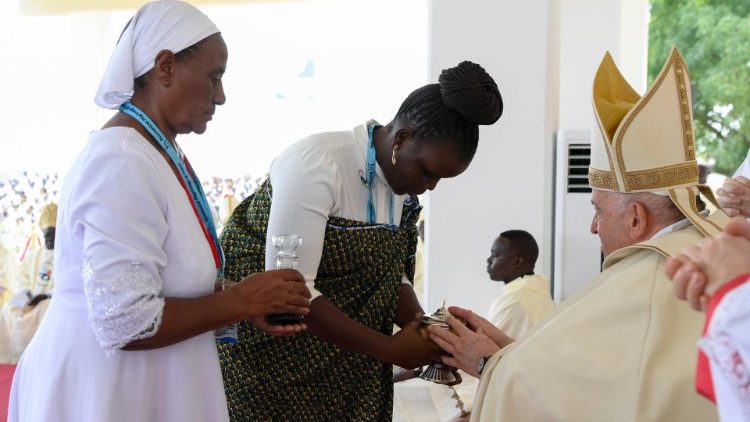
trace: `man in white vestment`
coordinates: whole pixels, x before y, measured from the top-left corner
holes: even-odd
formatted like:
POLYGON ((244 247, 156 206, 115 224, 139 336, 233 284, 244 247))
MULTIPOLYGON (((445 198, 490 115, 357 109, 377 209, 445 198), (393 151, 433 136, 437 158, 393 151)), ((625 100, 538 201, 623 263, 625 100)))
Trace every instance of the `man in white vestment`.
MULTIPOLYGON (((499 329, 514 338, 518 338, 546 317, 554 310, 555 304, 551 297, 549 280, 542 275, 533 274, 539 250, 535 239, 528 232, 521 230, 510 230, 502 233, 493 241, 487 263, 487 272, 491 280, 506 283, 503 291, 492 303, 487 319, 499 329)), ((476 391, 479 383, 477 378, 462 372, 461 376, 463 380, 460 384, 450 387, 425 381, 420 379, 411 379, 394 384, 394 422, 431 422, 435 421, 454 422, 467 420, 472 408, 476 391)), ((409 378, 409 375, 400 374, 401 377, 409 378)), ((418 374, 412 373, 411 378, 418 374)))
POLYGON ((44 208, 39 219, 39 225, 44 235, 44 247, 28 251, 17 272, 16 283, 20 288, 0 312, 0 364, 15 364, 33 336, 47 309, 53 288, 54 243, 57 212, 57 204, 51 203, 44 208))
POLYGON ((621 74, 608 53, 594 76, 593 103, 599 129, 594 131, 589 177, 595 214, 590 231, 599 236, 605 258, 602 272, 557 308, 549 318, 515 341, 469 310, 453 307, 450 311, 467 322, 468 328, 455 318, 448 318, 454 332, 429 326, 431 337, 453 356, 444 356, 444 362, 481 377, 471 421, 711 421, 717 418, 715 407, 692 388, 696 354, 685 353, 698 342, 703 322, 702 316, 677 301, 664 270, 665 260, 706 237, 716 236, 728 219, 722 210, 707 217, 698 193, 715 202, 710 190, 698 184, 698 167, 694 153, 690 85, 686 63, 674 48, 661 72, 643 98, 634 91, 621 74))
POLYGON ((488 265, 487 271, 493 281, 501 281, 505 283, 505 287, 501 295, 493 301, 487 319, 495 326, 513 338, 518 338, 552 312, 555 306, 550 294, 550 282, 545 276, 534 274, 534 268, 538 255, 538 247, 535 240, 528 232, 521 230, 509 230, 501 234, 493 243, 490 256, 487 260, 488 265))

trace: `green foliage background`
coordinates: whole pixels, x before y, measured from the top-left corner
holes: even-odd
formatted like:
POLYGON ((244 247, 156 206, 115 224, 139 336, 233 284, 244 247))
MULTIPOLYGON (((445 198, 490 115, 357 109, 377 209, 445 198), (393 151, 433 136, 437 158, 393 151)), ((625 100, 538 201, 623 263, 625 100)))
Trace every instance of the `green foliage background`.
POLYGON ((688 64, 692 86, 697 155, 704 160, 715 159, 714 172, 731 175, 744 159, 750 144, 750 0, 651 0, 651 20, 649 26, 649 46, 648 69, 649 87, 659 72, 672 46, 677 46, 688 64))

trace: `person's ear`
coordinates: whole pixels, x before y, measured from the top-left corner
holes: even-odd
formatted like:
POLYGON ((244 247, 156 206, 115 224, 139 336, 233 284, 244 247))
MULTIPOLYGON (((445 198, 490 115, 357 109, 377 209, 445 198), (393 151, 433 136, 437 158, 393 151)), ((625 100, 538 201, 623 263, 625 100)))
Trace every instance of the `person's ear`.
POLYGON ((392 149, 399 149, 406 143, 414 139, 415 134, 414 130, 410 127, 403 127, 398 130, 395 135, 393 139, 392 149))
POLYGON ((154 70, 156 80, 161 85, 166 87, 171 86, 176 69, 176 57, 170 50, 162 50, 156 55, 154 70))
POLYGON ((644 205, 639 202, 633 202, 628 207, 628 220, 631 239, 639 242, 646 239, 649 234, 650 226, 651 222, 648 210, 644 205))

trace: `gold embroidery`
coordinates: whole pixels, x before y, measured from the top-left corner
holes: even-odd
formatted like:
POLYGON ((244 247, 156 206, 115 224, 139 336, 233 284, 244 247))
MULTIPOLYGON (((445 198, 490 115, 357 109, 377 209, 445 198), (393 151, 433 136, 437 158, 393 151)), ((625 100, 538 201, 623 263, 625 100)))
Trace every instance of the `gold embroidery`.
MULTIPOLYGON (((612 183, 611 187, 606 187, 606 189, 610 189, 614 191, 619 191, 619 183, 614 172, 616 169, 614 166, 610 143, 600 121, 598 114, 596 114, 596 122, 599 129, 601 133, 605 148, 612 176, 615 179, 610 183, 612 183)), ((602 170, 594 169, 590 167, 590 173, 592 169, 597 172, 603 172, 602 170)), ((591 156, 593 156, 593 150, 594 146, 592 144, 592 152, 591 156)), ((590 178, 590 184, 593 188, 595 186, 591 182, 590 178)))
MULTIPOLYGON (((668 190, 669 196, 672 201, 679 209, 684 216, 689 218, 689 213, 685 209, 679 198, 675 189, 668 190)), ((697 229, 706 237, 706 233, 702 227, 698 224, 694 224, 697 229)))
POLYGON ((713 192, 709 186, 705 185, 697 185, 697 187, 702 196, 706 198, 710 203, 714 205, 715 208, 728 218, 731 218, 726 212, 723 208, 718 202, 713 192))
POLYGON ((589 177, 589 184, 592 188, 603 189, 614 191, 618 191, 616 177, 614 173, 610 171, 606 171, 597 169, 590 167, 588 175, 589 177))
POLYGON ((698 166, 694 160, 689 162, 666 166, 652 169, 627 172, 624 176, 625 192, 629 192, 654 189, 662 189, 687 184, 691 184, 696 182, 698 178, 698 166))
MULTIPOLYGON (((603 129, 600 116, 596 115, 596 121, 605 143, 605 149, 610 166, 610 171, 589 168, 589 180, 591 187, 624 192, 643 191, 658 189, 666 189, 674 186, 694 185, 698 180, 698 168, 695 159, 695 150, 692 126, 692 117, 687 66, 677 50, 673 49, 657 79, 646 93, 623 118, 611 142, 607 140, 607 135, 603 129), (683 142, 684 154, 686 158, 684 162, 644 170, 628 171, 623 155, 623 145, 625 141, 643 142, 646 140, 634 140, 626 135, 631 124, 639 118, 645 107, 662 87, 661 86, 669 74, 674 75, 677 92, 677 102, 671 101, 671 111, 679 113, 668 118, 680 118, 680 134, 683 142)), ((655 141, 662 142, 678 141, 679 137, 655 141)))
POLYGON ((693 195, 689 195, 690 199, 690 207, 697 217, 699 219, 707 225, 712 227, 716 232, 710 233, 711 237, 715 237, 719 233, 723 231, 721 227, 714 222, 701 215, 697 207, 697 203, 696 196, 700 193, 696 187, 690 187, 686 189, 693 195))
POLYGON ((718 225, 702 216, 697 209, 696 197, 698 193, 698 189, 694 186, 682 188, 688 193, 686 197, 678 195, 678 189, 669 189, 668 193, 672 201, 680 210, 684 216, 688 218, 704 237, 713 237, 718 233, 715 231, 721 232, 722 230, 718 225))
POLYGON ((682 122, 683 141, 685 149, 685 155, 687 160, 694 160, 694 141, 692 135, 692 122, 690 105, 688 101, 687 85, 685 75, 687 73, 682 70, 687 67, 680 57, 676 55, 674 58, 674 65, 676 69, 676 79, 678 86, 678 94, 680 101, 680 110, 682 117, 681 124, 682 122))

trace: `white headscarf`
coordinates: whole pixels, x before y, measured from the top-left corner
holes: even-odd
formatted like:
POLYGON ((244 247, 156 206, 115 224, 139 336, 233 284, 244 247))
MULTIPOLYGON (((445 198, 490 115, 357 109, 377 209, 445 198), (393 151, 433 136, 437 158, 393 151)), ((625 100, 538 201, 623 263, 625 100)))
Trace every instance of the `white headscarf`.
POLYGON ((116 46, 98 89, 95 99, 96 104, 104 108, 115 109, 132 97, 134 89, 134 80, 153 68, 156 56, 161 50, 169 50, 175 53, 193 45, 209 36, 219 32, 215 24, 202 12, 190 4, 176 0, 162 0, 149 3, 140 8, 124 30, 116 46))

